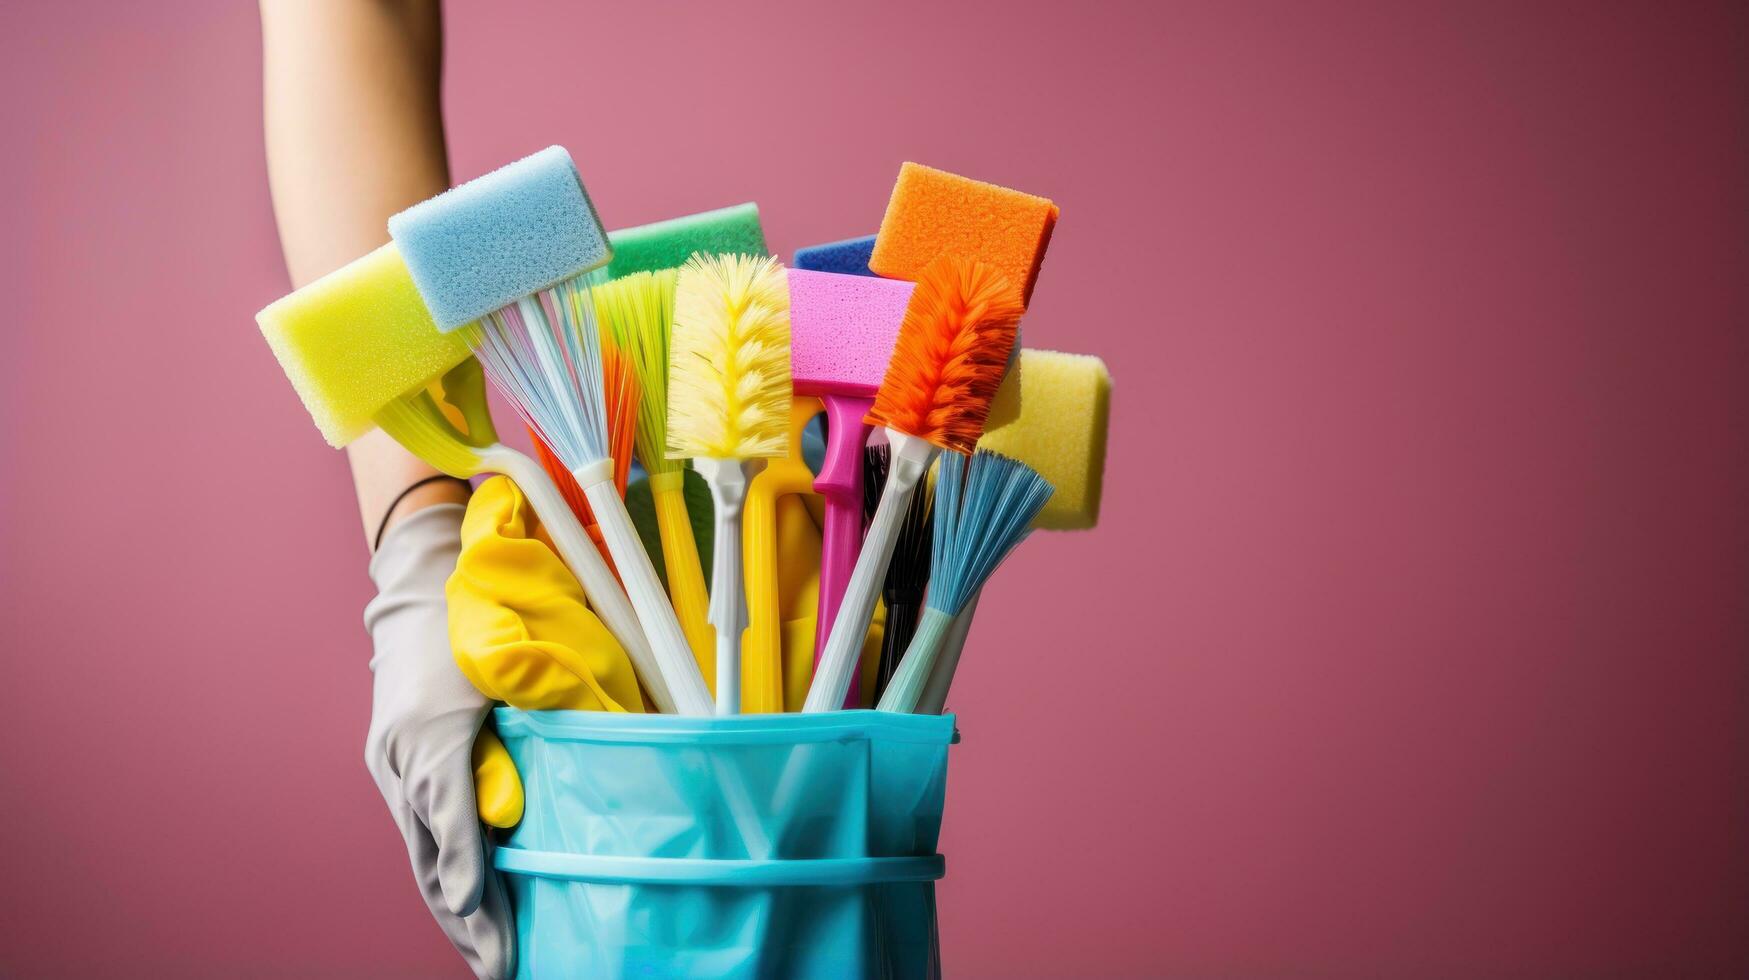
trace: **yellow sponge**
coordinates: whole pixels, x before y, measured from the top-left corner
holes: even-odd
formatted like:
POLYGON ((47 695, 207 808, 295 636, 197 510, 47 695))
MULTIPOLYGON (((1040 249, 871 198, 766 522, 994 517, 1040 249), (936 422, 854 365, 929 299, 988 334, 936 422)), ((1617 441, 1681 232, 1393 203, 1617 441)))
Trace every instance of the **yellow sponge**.
POLYGON ((1051 200, 909 162, 903 163, 867 265, 879 276, 916 281, 924 268, 942 254, 953 254, 989 263, 1022 288, 1023 302, 1028 302, 1060 209, 1051 200))
POLYGON ((1018 459, 1034 468, 1055 487, 1055 491, 1034 522, 1035 527, 1051 530, 1084 530, 1096 526, 1100 504, 1107 435, 1111 381, 1106 365, 1096 356, 1028 349, 1020 351, 1020 418, 1007 425, 985 431, 977 447, 1018 459))
POLYGON ((334 447, 342 447, 373 428, 373 417, 396 398, 417 391, 467 358, 470 352, 460 334, 441 334, 425 307, 397 247, 392 242, 279 300, 257 313, 257 323, 324 438, 334 447))

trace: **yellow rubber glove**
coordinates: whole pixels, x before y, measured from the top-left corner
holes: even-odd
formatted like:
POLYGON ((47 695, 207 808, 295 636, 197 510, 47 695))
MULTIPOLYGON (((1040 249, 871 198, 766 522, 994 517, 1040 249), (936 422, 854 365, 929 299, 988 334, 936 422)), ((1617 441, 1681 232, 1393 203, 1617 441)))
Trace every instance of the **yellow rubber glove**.
POLYGON ((473 767, 478 814, 482 823, 492 827, 508 829, 520 822, 524 808, 523 788, 517 770, 503 743, 490 728, 483 728, 477 735, 473 746, 471 759, 473 767))
POLYGON ((525 710, 571 709, 576 710, 642 711, 642 700, 633 667, 621 646, 588 608, 577 581, 549 545, 540 538, 535 517, 521 491, 507 478, 494 477, 477 488, 463 520, 461 553, 446 590, 452 648, 462 672, 487 696, 525 710))
MULTIPOLYGON (((579 585, 546 540, 524 496, 508 478, 495 477, 482 484, 471 498, 462 527, 462 550, 446 587, 451 646, 462 673, 485 695, 520 708, 643 711, 643 701, 630 661, 614 638, 587 607, 579 585)), ((493 732, 485 728, 475 740, 472 757, 479 817, 488 826, 508 828, 520 821, 524 804, 521 782, 506 748, 493 732)))

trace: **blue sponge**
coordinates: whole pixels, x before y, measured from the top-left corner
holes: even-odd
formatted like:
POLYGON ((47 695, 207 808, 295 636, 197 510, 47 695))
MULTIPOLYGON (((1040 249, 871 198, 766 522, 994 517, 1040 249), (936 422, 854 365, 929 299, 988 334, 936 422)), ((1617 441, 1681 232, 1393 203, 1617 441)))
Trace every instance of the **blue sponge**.
POLYGON ((870 236, 805 247, 795 251, 793 267, 804 270, 866 276, 876 275, 867 267, 877 236, 870 236))
POLYGON ((391 216, 388 227, 434 320, 442 331, 452 331, 529 295, 605 264, 612 254, 606 235, 567 150, 555 145, 391 216))

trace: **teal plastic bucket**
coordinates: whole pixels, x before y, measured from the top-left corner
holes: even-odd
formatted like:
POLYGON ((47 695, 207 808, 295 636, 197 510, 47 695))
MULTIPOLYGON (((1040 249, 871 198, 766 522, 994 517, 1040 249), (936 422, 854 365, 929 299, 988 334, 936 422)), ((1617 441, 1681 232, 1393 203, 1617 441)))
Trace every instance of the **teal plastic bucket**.
POLYGON ((934 885, 945 869, 937 848, 954 717, 860 711, 702 718, 586 712, 528 712, 501 707, 496 726, 521 775, 526 795, 525 816, 493 858, 505 874, 516 910, 519 978, 625 977, 934 977, 940 975, 934 885))

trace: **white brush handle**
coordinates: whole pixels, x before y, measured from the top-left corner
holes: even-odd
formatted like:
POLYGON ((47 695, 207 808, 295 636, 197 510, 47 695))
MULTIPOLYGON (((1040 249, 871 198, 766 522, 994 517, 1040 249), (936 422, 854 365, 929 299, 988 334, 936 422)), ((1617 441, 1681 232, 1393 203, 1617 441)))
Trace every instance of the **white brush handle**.
POLYGON ((677 712, 684 715, 710 715, 714 709, 711 697, 676 616, 622 501, 611 481, 611 464, 579 469, 576 474, 626 588, 627 594, 648 639, 660 674, 671 693, 677 712))
POLYGON ((639 619, 619 583, 550 476, 536 461, 517 451, 501 445, 485 451, 487 467, 510 477, 524 493, 552 540, 559 555, 579 581, 592 608, 625 651, 649 696, 659 712, 674 713, 677 708, 639 619))
POLYGON ((890 464, 888 478, 825 647, 818 660, 803 712, 820 712, 840 709, 845 701, 850 679, 859 664, 863 644, 911 497, 938 451, 929 442, 888 429, 890 464))
POLYGON ((743 579, 742 536, 742 517, 750 481, 767 466, 764 459, 746 460, 695 458, 692 466, 706 481, 712 493, 714 505, 714 525, 713 566, 710 590, 709 620, 716 633, 716 713, 720 715, 739 714, 741 709, 741 640, 748 621, 748 610, 743 579))
POLYGON ((921 696, 915 708, 917 714, 943 714, 948 691, 952 683, 981 595, 981 588, 953 620, 921 696))

